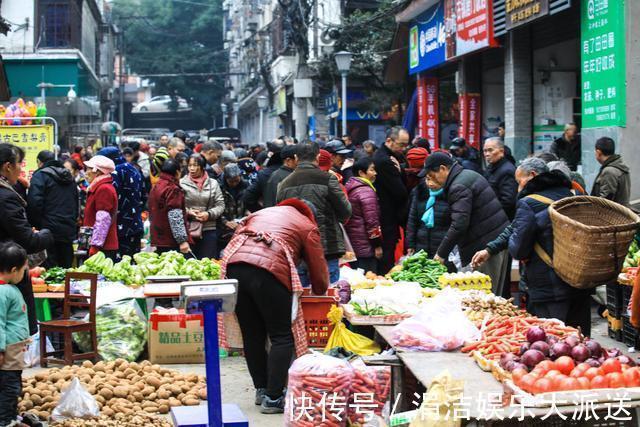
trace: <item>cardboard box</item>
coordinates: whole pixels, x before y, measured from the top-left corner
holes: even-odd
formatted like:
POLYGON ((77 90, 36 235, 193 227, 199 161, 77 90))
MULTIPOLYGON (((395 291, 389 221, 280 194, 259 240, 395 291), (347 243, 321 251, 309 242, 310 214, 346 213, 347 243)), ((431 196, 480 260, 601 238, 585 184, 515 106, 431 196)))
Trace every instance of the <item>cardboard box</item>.
POLYGON ((149 359, 151 363, 164 364, 183 364, 204 363, 204 335, 203 318, 201 314, 186 314, 180 309, 178 314, 165 314, 154 311, 150 314, 149 325, 149 359))

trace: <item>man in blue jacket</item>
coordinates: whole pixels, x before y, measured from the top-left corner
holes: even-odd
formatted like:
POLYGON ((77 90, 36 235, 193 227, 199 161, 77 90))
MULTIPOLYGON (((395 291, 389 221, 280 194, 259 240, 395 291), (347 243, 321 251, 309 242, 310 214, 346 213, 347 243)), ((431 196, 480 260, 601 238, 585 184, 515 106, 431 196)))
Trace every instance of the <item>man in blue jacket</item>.
POLYGON ((536 158, 527 158, 515 171, 520 190, 515 217, 512 225, 513 231, 509 241, 509 251, 512 257, 525 263, 524 273, 528 287, 528 311, 541 318, 557 318, 574 327, 581 327, 583 335, 589 336, 591 323, 590 298, 590 290, 582 290, 572 287, 557 276, 551 264, 553 256, 553 230, 548 211, 549 205, 557 200, 573 196, 570 179, 560 171, 550 171, 543 160, 536 158))
POLYGON ((118 258, 127 255, 131 256, 140 251, 141 241, 143 234, 143 224, 141 214, 147 197, 142 176, 134 166, 126 162, 117 147, 106 147, 99 151, 98 155, 106 156, 114 161, 116 168, 112 175, 113 177, 113 184, 118 195, 118 206, 117 227, 119 247, 118 254, 118 258))

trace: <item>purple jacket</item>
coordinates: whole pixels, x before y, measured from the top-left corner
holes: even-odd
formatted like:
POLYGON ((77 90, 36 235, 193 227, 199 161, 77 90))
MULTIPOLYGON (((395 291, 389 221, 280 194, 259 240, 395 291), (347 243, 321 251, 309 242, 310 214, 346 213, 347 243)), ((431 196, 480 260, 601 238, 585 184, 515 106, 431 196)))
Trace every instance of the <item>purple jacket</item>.
POLYGON ((374 248, 381 245, 380 209, 376 192, 367 184, 356 178, 352 178, 347 182, 346 187, 348 198, 352 206, 352 216, 345 225, 346 231, 351 243, 357 257, 366 258, 374 257, 374 248))

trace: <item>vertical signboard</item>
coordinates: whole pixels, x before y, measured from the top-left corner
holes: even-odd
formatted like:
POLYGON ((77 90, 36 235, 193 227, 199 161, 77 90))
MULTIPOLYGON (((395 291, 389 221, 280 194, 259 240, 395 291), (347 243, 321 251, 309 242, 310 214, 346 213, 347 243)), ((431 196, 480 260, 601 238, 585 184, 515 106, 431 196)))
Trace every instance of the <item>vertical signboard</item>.
POLYGON ((481 113, 480 109, 481 103, 481 98, 479 94, 474 94, 468 93, 459 95, 460 116, 459 125, 459 136, 465 139, 468 144, 476 149, 480 149, 481 131, 481 113))
POLYGON ((418 75, 417 80, 417 85, 416 89, 417 93, 416 101, 417 113, 417 125, 415 130, 415 134, 419 136, 424 136, 426 133, 426 86, 425 77, 418 75))
POLYGON ((626 125, 626 68, 625 45, 625 4, 627 0, 584 0, 582 9, 581 30, 582 88, 582 128, 589 128, 626 125))
POLYGON ((417 90, 417 102, 418 118, 417 135, 427 138, 433 148, 439 148, 439 120, 438 99, 439 83, 437 78, 433 77, 429 77, 419 76, 417 90))

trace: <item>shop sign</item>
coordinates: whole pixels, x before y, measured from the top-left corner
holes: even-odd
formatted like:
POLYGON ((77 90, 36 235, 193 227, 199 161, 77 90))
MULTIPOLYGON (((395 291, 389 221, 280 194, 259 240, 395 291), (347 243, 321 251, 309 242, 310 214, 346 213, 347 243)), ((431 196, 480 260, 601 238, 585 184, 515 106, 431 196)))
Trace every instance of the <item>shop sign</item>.
POLYGON ((45 125, 4 126, 0 126, 0 142, 12 144, 23 149, 25 153, 25 157, 22 163, 22 172, 21 177, 30 179, 34 171, 38 169, 37 162, 37 156, 40 151, 45 150, 53 151, 54 141, 54 130, 53 125, 45 125))
POLYGON ((582 128, 590 128, 610 126, 626 126, 626 68, 625 45, 625 0, 587 0, 583 2, 581 25, 582 95, 582 128))
POLYGON ((492 3, 488 0, 446 0, 451 3, 455 3, 455 30, 456 34, 455 41, 455 55, 460 56, 484 48, 497 45, 493 35, 493 22, 492 3))
POLYGON ((481 98, 479 94, 472 94, 468 93, 459 95, 460 126, 459 131, 459 136, 465 139, 468 144, 476 149, 480 149, 481 129, 481 116, 480 112, 481 98))
POLYGON ((445 42, 444 13, 442 4, 439 3, 434 6, 422 14, 410 29, 409 52, 409 73, 412 74, 431 68, 445 62, 445 42))
POLYGON ((353 109, 347 108, 347 121, 368 121, 383 120, 384 118, 382 113, 375 111, 362 111, 357 109, 353 109))
POLYGON ((287 109, 286 96, 286 88, 282 87, 281 88, 277 90, 276 94, 275 105, 275 111, 277 115, 285 114, 287 109))
POLYGON ((433 77, 418 77, 417 96, 418 124, 417 135, 421 136, 429 140, 432 147, 439 148, 439 112, 438 99, 439 83, 437 78, 433 77))
POLYGON ((505 6, 506 16, 506 29, 509 30, 513 29, 519 26, 530 22, 540 17, 547 15, 549 11, 549 0, 506 0, 505 6))
POLYGON ((331 117, 337 117, 339 109, 338 108, 338 97, 336 91, 332 91, 329 95, 325 96, 324 100, 326 113, 328 115, 331 117))

